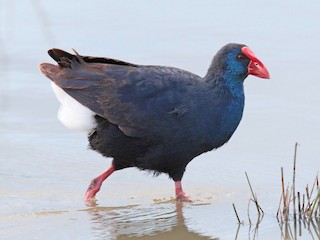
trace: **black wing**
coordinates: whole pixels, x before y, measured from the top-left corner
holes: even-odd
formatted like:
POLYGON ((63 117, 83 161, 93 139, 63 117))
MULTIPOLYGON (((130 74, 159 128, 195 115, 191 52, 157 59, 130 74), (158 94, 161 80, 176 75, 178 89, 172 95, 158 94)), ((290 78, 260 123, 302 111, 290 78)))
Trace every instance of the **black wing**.
POLYGON ((201 82, 201 78, 194 74, 177 68, 156 66, 145 66, 133 64, 113 59, 104 58, 84 57, 77 55, 73 55, 57 49, 49 50, 49 54, 59 63, 59 66, 48 64, 42 64, 40 68, 45 75, 49 77, 52 81, 79 102, 90 109, 97 114, 105 118, 112 123, 118 126, 121 131, 128 136, 136 137, 151 136, 161 136, 170 134, 177 128, 181 128, 181 121, 189 112, 194 104, 194 98, 198 98, 198 89, 201 82))

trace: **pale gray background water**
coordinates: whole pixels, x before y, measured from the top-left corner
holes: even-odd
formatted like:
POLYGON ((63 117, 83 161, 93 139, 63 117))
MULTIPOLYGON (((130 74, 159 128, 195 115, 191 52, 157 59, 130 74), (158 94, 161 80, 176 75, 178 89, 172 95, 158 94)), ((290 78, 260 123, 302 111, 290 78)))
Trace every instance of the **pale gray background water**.
MULTIPOLYGON (((251 195, 243 172, 247 171, 266 215, 259 228, 258 239, 281 239, 281 232, 275 219, 280 193, 280 166, 284 167, 288 183, 291 179, 294 142, 298 141, 301 145, 298 152, 297 177, 297 188, 302 191, 307 183, 311 184, 320 168, 320 149, 319 144, 320 124, 320 78, 319 74, 320 38, 320 1, 115 1, 74 1, 0 0, 0 239, 123 239, 139 237, 143 239, 235 239, 238 224, 231 206, 236 204, 241 219, 245 221, 239 232, 239 239, 253 239, 253 228, 249 229, 247 217, 247 203, 251 195), (181 206, 170 200, 174 197, 173 182, 163 175, 155 179, 135 169, 122 170, 109 178, 97 196, 99 205, 95 208, 86 207, 81 199, 90 180, 109 166, 110 161, 87 149, 86 136, 64 128, 56 118, 58 103, 51 90, 49 80, 40 74, 38 67, 39 62, 52 62, 46 51, 53 47, 69 50, 73 48, 83 55, 107 56, 142 64, 170 65, 188 70, 203 76, 215 52, 228 42, 246 43, 269 68, 272 80, 264 80, 249 76, 245 82, 246 106, 241 124, 229 143, 220 149, 200 156, 188 166, 184 179, 185 190, 196 202, 181 206)), ((300 239, 311 239, 307 230, 300 239)), ((255 218, 254 207, 251 215, 255 218)))

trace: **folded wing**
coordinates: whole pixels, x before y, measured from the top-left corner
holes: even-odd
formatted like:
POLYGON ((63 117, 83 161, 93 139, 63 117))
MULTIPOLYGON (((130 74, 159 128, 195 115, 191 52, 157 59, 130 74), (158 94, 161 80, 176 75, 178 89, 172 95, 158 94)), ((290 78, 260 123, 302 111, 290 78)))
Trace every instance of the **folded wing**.
POLYGON ((104 58, 84 57, 77 55, 73 55, 57 49, 49 50, 49 54, 58 62, 59 66, 50 64, 41 64, 41 71, 68 94, 80 103, 98 115, 105 118, 110 122, 118 126, 121 131, 128 136, 134 137, 155 136, 160 136, 171 133, 176 128, 181 130, 181 124, 186 124, 190 108, 193 104, 193 100, 197 97, 197 90, 201 81, 200 77, 191 73, 177 68, 156 66, 147 66, 137 65, 113 59, 104 58))

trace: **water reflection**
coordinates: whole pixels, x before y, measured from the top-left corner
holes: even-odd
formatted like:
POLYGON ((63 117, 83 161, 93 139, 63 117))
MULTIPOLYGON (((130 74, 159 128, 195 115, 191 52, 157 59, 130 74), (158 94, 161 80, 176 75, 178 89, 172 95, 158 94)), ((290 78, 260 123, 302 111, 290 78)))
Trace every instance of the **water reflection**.
POLYGON ((312 239, 320 239, 320 219, 315 219, 311 218, 306 220, 301 219, 299 220, 295 220, 291 222, 279 223, 279 227, 281 231, 281 239, 288 240, 295 240, 300 239, 303 235, 308 234, 308 236, 312 239))
POLYGON ((251 224, 247 225, 243 223, 238 225, 238 228, 236 229, 235 240, 246 239, 251 240, 268 239, 268 235, 269 236, 273 237, 269 239, 291 240, 306 239, 320 239, 320 218, 311 218, 307 220, 299 219, 286 222, 278 222, 279 231, 274 231, 274 226, 273 224, 268 227, 270 227, 269 234, 263 223, 261 226, 259 223, 255 224, 251 224), (259 230, 263 230, 261 236, 259 236, 259 230), (246 232, 247 232, 247 237, 245 237, 245 234, 240 234, 246 232), (275 236, 280 236, 276 238, 275 236))
POLYGON ((160 203, 153 206, 140 207, 135 205, 118 208, 96 207, 85 210, 91 215, 92 228, 94 236, 103 239, 125 239, 129 237, 132 239, 182 239, 186 240, 190 239, 194 240, 219 239, 203 236, 198 233, 190 231, 186 225, 185 219, 183 215, 183 203, 172 201, 165 203, 160 203))

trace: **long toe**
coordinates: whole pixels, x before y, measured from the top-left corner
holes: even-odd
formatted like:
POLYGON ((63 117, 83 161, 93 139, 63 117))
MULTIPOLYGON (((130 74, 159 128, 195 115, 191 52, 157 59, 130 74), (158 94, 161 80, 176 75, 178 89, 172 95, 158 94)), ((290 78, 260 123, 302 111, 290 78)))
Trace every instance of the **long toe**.
POLYGON ((93 207, 97 206, 97 200, 94 198, 90 198, 86 199, 86 196, 84 200, 86 206, 89 207, 93 207))
POLYGON ((176 195, 176 199, 177 201, 186 202, 192 202, 192 201, 184 192, 180 192, 180 193, 176 195))
POLYGON ((90 190, 88 189, 85 195, 84 200, 86 202, 88 202, 96 198, 95 197, 95 196, 98 191, 97 191, 94 189, 90 189, 90 190))
POLYGON ((84 199, 85 202, 88 202, 95 198, 96 193, 100 190, 102 183, 103 182, 98 181, 97 178, 96 178, 92 180, 86 192, 84 199))
POLYGON ((87 203, 94 202, 95 204, 95 196, 96 194, 100 189, 104 180, 108 178, 115 170, 114 166, 112 164, 107 170, 97 177, 92 180, 89 186, 85 195, 84 200, 87 203))
POLYGON ((175 180, 175 187, 176 199, 177 201, 186 202, 192 202, 189 198, 184 192, 182 186, 181 180, 177 180, 176 182, 175 180))

